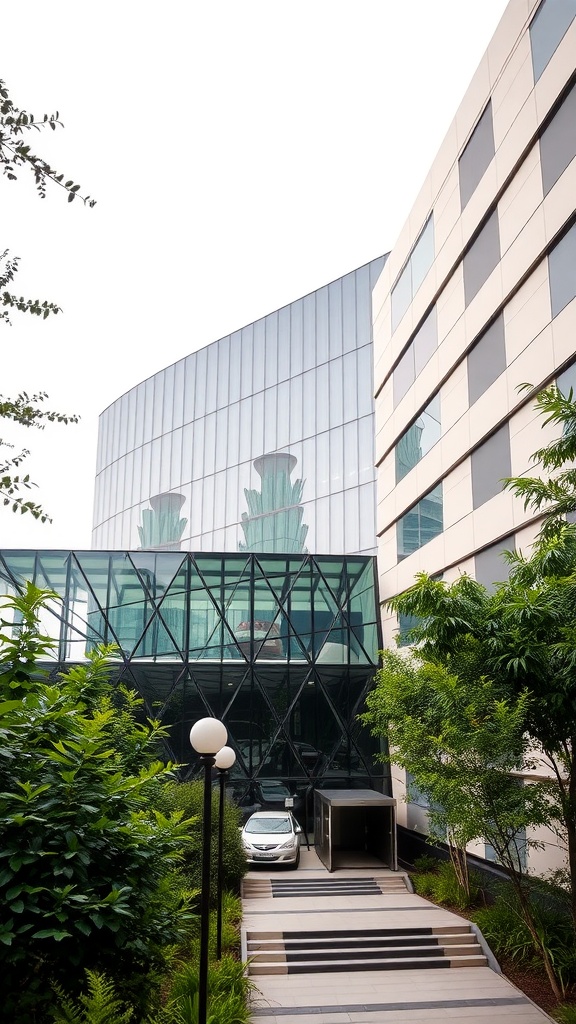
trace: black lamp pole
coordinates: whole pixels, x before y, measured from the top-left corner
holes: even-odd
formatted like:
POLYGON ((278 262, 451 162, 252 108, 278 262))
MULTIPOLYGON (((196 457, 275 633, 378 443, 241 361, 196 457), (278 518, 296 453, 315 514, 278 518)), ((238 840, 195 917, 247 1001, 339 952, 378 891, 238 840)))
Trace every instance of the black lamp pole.
POLYGON ((199 754, 204 773, 202 848, 202 864, 200 912, 201 919, 198 1000, 198 1024, 206 1024, 207 1020, 208 972, 209 962, 210 894, 211 830, 211 800, 212 796, 211 771, 216 761, 217 754, 227 741, 227 731, 223 723, 213 718, 205 718, 197 722, 190 731, 190 743, 199 754))
POLYGON ((217 883, 217 917, 216 950, 217 961, 221 959, 222 947, 222 904, 223 882, 223 850, 225 783, 229 768, 234 764, 236 757, 235 753, 231 748, 226 746, 219 751, 215 761, 219 774, 219 819, 218 842, 217 883))
POLYGON ((209 956, 210 894, 211 829, 211 800, 212 796, 211 777, 211 771, 216 759, 213 755, 202 755, 201 759, 204 769, 203 820, 203 841, 200 914, 201 919, 198 1004, 198 1024, 206 1024, 207 1016, 207 991, 209 956))

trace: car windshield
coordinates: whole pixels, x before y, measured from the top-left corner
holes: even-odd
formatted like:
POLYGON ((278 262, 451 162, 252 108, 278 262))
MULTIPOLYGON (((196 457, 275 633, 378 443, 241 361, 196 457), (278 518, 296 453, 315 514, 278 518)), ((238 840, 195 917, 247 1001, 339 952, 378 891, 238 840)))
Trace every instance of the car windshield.
POLYGON ((246 832, 263 834, 268 833, 287 833, 291 831, 291 823, 289 818, 285 817, 274 817, 270 818, 254 818, 248 821, 245 827, 246 832))

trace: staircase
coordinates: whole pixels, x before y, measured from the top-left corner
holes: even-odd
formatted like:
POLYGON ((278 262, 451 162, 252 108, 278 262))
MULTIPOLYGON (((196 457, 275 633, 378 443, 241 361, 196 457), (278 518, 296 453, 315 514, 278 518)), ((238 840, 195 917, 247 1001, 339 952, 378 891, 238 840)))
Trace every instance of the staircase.
MULTIPOLYGON (((344 932, 334 931, 248 931, 247 936, 248 971, 250 975, 372 971, 487 966, 487 961, 470 926, 464 923, 432 927, 361 929, 344 932)), ((304 882, 306 889, 312 882, 304 882)))
POLYGON ((343 896, 376 896, 407 892, 405 877, 400 874, 361 878, 357 877, 327 878, 317 878, 293 877, 288 880, 250 877, 243 880, 241 894, 243 899, 260 898, 328 897, 343 896))

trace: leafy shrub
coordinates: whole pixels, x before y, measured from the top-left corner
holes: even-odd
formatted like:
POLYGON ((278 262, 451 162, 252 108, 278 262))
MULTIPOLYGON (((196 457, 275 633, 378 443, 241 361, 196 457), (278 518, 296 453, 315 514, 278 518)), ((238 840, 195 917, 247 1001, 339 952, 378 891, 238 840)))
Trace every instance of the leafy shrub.
MULTIPOLYGON (((158 789, 155 796, 155 804, 163 813, 178 812, 192 822, 191 827, 190 843, 185 853, 185 864, 193 885, 201 889, 202 826, 203 816, 203 780, 183 783, 177 782, 165 785, 158 789)), ((224 809, 223 842, 223 888, 239 893, 240 882, 246 871, 246 859, 240 835, 241 813, 238 807, 225 798, 224 809)), ((216 897, 219 794, 219 787, 214 787, 212 794, 211 835, 212 850, 211 865, 211 901, 213 905, 216 897)))
MULTIPOLYGON (((232 957, 224 956, 220 962, 212 962, 209 967, 208 982, 208 1024, 249 1024, 251 1015, 248 1002, 251 983, 245 974, 243 964, 232 957)), ((166 1006, 150 1020, 148 1024, 197 1024, 198 1008, 198 971, 195 963, 188 963, 180 966, 172 978, 166 1006)))
POLYGON ((469 880, 470 893, 468 894, 457 878, 452 863, 445 861, 436 861, 437 869, 434 873, 430 872, 414 875, 413 880, 417 893, 438 903, 456 907, 461 910, 465 910, 478 903, 481 896, 481 887, 479 877, 472 873, 469 880))
POLYGON ((87 970, 86 974, 87 982, 87 991, 80 994, 76 1001, 66 995, 60 986, 55 986, 55 992, 59 999, 59 1005, 51 1009, 51 1018, 55 1024, 129 1024, 133 1019, 133 1009, 124 1005, 121 1000, 116 997, 114 986, 104 975, 87 970))
POLYGON ((565 1004, 567 1005, 560 1006, 554 1011, 556 1020, 561 1024, 576 1024, 576 1004, 565 1004))
POLYGON ((109 648, 93 652, 88 662, 61 675, 56 685, 50 685, 36 663, 50 645, 38 632, 38 614, 46 594, 29 584, 26 595, 7 604, 18 611, 23 623, 15 634, 0 636, 0 690, 6 697, 0 705, 0 968, 5 1019, 15 1024, 38 1020, 51 998, 51 984, 79 985, 86 969, 107 974, 118 986, 121 998, 141 1006, 163 965, 164 947, 181 944, 189 933, 192 916, 184 884, 173 885, 183 849, 190 844, 189 825, 182 816, 150 810, 150 790, 168 776, 166 766, 150 759, 148 743, 156 743, 160 731, 154 722, 142 727, 133 722, 134 747, 142 746, 141 767, 131 774, 113 743, 115 708, 102 706, 99 699, 109 690, 108 671, 109 648))
MULTIPOLYGON (((474 918, 494 952, 497 956, 510 958, 527 966, 540 961, 541 955, 528 928, 522 919, 520 911, 508 887, 503 889, 493 905, 476 912, 474 918)), ((570 918, 564 914, 537 906, 533 910, 538 933, 549 956, 560 987, 563 992, 576 981, 576 945, 574 929, 570 918)))
POLYGON ((440 859, 431 855, 424 854, 414 860, 414 868, 417 872, 424 873, 428 873, 436 871, 441 863, 440 859))

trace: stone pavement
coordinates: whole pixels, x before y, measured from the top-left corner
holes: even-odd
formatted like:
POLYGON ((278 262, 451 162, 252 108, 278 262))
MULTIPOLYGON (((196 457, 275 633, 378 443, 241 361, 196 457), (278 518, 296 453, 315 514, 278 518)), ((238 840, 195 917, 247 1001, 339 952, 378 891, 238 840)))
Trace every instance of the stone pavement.
POLYGON ((441 1021, 461 1021, 466 1024, 544 1024, 552 1019, 502 976, 486 945, 467 921, 408 891, 404 874, 374 867, 341 869, 329 874, 313 851, 303 848, 299 870, 290 872, 264 866, 249 872, 243 883, 243 951, 255 989, 252 1001, 252 1024, 423 1024, 441 1021))

